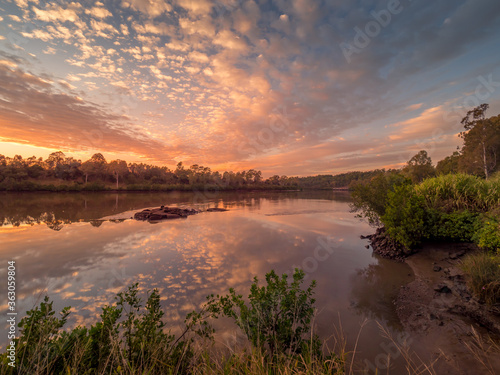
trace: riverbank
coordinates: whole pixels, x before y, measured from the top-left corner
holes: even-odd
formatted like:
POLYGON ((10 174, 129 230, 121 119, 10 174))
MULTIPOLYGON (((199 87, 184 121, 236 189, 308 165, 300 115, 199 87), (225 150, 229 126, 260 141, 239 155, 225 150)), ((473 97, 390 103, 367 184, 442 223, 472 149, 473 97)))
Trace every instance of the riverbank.
POLYGON ((41 183, 29 181, 19 181, 6 186, 0 184, 0 191, 5 192, 84 192, 88 191, 95 192, 162 192, 181 191, 202 192, 229 191, 296 191, 301 190, 296 186, 284 186, 264 184, 254 184, 235 186, 220 184, 127 184, 116 188, 115 184, 98 182, 84 183, 65 183, 61 181, 53 181, 49 183, 41 183))
MULTIPOLYGON (((401 288, 394 302, 397 315, 405 331, 410 332, 414 341, 412 346, 428 349, 418 354, 425 358, 436 360, 435 369, 438 374, 456 374, 465 375, 481 373, 494 373, 500 366, 500 308, 490 307, 478 300, 469 289, 466 283, 466 276, 460 268, 460 263, 465 255, 479 250, 475 245, 462 243, 430 243, 424 245, 419 251, 404 258, 397 256, 397 261, 403 261, 411 267, 415 276, 414 280, 401 288), (477 369, 482 365, 482 370, 477 369)), ((387 256, 391 252, 381 250, 380 242, 375 241, 377 253, 387 256)), ((379 236, 367 236, 371 241, 379 236)))

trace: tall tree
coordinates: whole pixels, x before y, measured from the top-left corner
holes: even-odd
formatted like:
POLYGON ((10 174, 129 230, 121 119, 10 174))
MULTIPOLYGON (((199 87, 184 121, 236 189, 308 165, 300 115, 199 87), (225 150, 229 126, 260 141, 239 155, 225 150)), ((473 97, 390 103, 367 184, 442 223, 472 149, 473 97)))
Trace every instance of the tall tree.
POLYGON ((411 179, 415 183, 420 182, 426 178, 431 177, 435 175, 435 170, 432 164, 432 161, 425 150, 421 150, 408 161, 406 166, 403 169, 403 174, 411 179))
POLYGON ((467 112, 461 122, 464 126, 465 131, 461 132, 460 136, 464 141, 462 152, 463 157, 462 166, 467 172, 478 173, 484 174, 485 178, 488 179, 491 173, 496 169, 497 161, 497 156, 500 151, 500 115, 495 117, 485 118, 485 113, 489 106, 488 104, 483 104, 467 112))
POLYGON ((455 173, 459 172, 459 164, 461 159, 461 155, 458 151, 454 151, 452 155, 446 157, 438 162, 436 166, 436 172, 439 174, 446 174, 455 173))
POLYGON ((56 151, 58 152, 54 152, 49 155, 45 162, 50 172, 54 173, 54 176, 56 173, 56 168, 61 165, 65 164, 66 157, 64 153, 60 151, 56 151))
POLYGON ((128 167, 126 162, 122 160, 113 160, 115 161, 111 161, 108 165, 108 169, 113 176, 115 177, 116 183, 116 187, 118 190, 119 186, 119 177, 124 175, 129 172, 128 171, 128 167))
POLYGON ((88 183, 88 177, 93 175, 102 178, 104 178, 107 172, 107 163, 105 157, 100 153, 95 153, 90 159, 86 161, 81 165, 80 169, 85 176, 85 182, 88 183))

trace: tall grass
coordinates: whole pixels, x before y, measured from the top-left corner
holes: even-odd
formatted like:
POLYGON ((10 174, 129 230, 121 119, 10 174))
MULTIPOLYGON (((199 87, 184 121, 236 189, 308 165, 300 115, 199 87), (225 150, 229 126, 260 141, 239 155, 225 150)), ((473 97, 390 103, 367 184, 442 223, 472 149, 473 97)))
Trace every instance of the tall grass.
POLYGON ((490 305, 500 304, 500 257, 483 252, 480 253, 470 254, 462 261, 461 267, 467 275, 468 284, 471 289, 478 298, 490 305))
POLYGON ((448 174, 424 180, 421 184, 415 186, 416 193, 424 197, 428 207, 439 208, 449 211, 458 210, 467 210, 475 212, 485 212, 494 209, 500 205, 500 179, 496 178, 485 180, 475 176, 463 174, 448 174))

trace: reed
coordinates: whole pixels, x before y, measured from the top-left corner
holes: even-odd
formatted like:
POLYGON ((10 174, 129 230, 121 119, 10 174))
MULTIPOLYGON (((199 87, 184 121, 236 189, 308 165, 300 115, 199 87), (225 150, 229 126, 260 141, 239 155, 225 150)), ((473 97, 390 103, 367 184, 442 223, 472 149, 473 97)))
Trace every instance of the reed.
POLYGON ((462 262, 461 267, 467 276, 467 281, 469 286, 476 296, 482 301, 490 305, 500 304, 500 257, 483 252, 468 255, 462 262))

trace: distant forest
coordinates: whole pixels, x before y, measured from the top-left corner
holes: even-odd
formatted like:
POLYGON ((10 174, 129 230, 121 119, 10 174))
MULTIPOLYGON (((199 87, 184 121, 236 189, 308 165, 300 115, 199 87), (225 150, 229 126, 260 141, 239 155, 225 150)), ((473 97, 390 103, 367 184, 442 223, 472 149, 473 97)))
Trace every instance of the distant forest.
POLYGON ((352 172, 335 175, 321 175, 309 177, 290 177, 277 175, 264 179, 261 172, 253 169, 237 172, 228 171, 224 172, 213 171, 208 167, 195 164, 187 168, 180 162, 173 171, 165 166, 157 166, 140 163, 127 163, 122 160, 107 161, 102 154, 96 153, 89 160, 82 162, 59 151, 51 154, 46 159, 33 157, 25 159, 18 155, 13 158, 0 155, 0 190, 9 191, 29 191, 33 190, 60 191, 109 190, 250 190, 276 189, 280 190, 349 188, 353 183, 369 179, 383 171, 352 172))
POLYGON ((61 151, 50 154, 47 159, 32 157, 25 159, 18 155, 13 158, 0 155, 0 191, 48 191, 151 190, 167 191, 172 190, 260 190, 333 189, 350 189, 356 184, 368 182, 380 174, 401 174, 417 183, 427 178, 442 174, 465 173, 487 178, 492 174, 500 170, 500 165, 497 161, 500 156, 500 115, 486 118, 485 114, 489 104, 483 104, 468 112, 463 119, 464 130, 460 135, 464 142, 462 148, 440 161, 434 166, 426 151, 422 150, 412 157, 402 169, 387 171, 383 169, 364 172, 355 171, 334 175, 321 175, 306 177, 290 177, 277 175, 264 179, 259 170, 215 172, 208 167, 195 164, 187 168, 180 161, 174 171, 165 166, 157 166, 140 163, 128 163, 122 160, 107 161, 102 154, 97 153, 84 162, 67 156, 61 151))

